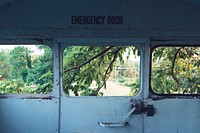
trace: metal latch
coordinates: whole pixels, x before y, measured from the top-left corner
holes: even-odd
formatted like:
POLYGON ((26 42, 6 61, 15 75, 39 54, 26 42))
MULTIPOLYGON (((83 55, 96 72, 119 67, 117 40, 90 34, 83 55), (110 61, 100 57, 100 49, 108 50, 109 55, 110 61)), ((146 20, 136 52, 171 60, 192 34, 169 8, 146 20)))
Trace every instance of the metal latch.
POLYGON ((147 116, 154 116, 155 112, 154 110, 154 106, 152 105, 146 105, 141 101, 143 100, 140 100, 132 99, 130 103, 131 103, 131 110, 123 117, 121 121, 117 122, 99 122, 98 124, 103 127, 111 127, 109 128, 113 127, 111 128, 116 127, 114 128, 119 127, 123 127, 127 125, 128 124, 127 119, 133 114, 140 114, 144 112, 146 112, 147 116))
POLYGON ((126 121, 131 115, 135 110, 137 108, 133 107, 123 118, 122 120, 118 122, 113 122, 115 123, 111 122, 99 122, 99 125, 103 127, 123 127, 127 125, 127 122, 126 121))
POLYGON ((155 109, 153 105, 144 103, 142 100, 138 99, 131 99, 131 105, 137 108, 135 110, 133 113, 134 114, 140 114, 145 113, 148 115, 146 116, 153 117, 155 113, 155 109))

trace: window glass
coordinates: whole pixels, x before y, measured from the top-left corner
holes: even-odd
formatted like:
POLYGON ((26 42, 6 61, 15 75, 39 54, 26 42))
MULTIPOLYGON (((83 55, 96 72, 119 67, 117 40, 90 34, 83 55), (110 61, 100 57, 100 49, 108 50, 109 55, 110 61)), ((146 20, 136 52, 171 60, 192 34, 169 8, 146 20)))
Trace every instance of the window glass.
POLYGON ((155 48, 152 54, 152 63, 151 82, 151 86, 153 91, 159 94, 199 94, 200 92, 200 47, 157 47, 159 48, 155 48))
POLYGON ((52 61, 52 51, 48 46, 42 45, 0 45, 0 94, 42 94, 49 93, 52 89, 53 80, 52 61))
POLYGON ((132 46, 69 46, 64 50, 64 54, 63 63, 64 73, 63 80, 64 84, 63 88, 66 93, 71 96, 132 96, 138 93, 140 86, 140 65, 139 50, 132 46))

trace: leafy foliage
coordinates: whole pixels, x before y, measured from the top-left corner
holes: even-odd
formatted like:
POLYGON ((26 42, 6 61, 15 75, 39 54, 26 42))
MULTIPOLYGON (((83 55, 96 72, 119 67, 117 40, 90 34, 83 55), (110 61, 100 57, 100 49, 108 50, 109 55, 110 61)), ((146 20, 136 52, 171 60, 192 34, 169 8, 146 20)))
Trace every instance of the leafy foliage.
POLYGON ((1 51, 0 56, 0 62, 2 63, 0 71, 1 76, 0 83, 0 93, 3 94, 16 94, 20 93, 20 94, 41 93, 48 93, 52 90, 53 84, 53 80, 52 59, 52 53, 50 48, 46 46, 38 46, 41 50, 45 50, 43 55, 33 55, 32 52, 27 47, 19 45, 12 50, 10 52, 9 50, 5 51, 1 51))
POLYGON ((44 50, 44 54, 41 56, 37 57, 34 62, 31 69, 29 69, 28 82, 28 83, 32 83, 37 85, 37 89, 33 92, 40 93, 47 93, 51 91, 53 86, 53 69, 52 54, 51 50, 48 46, 42 45, 43 46, 39 46, 39 48, 44 50))
POLYGON ((29 54, 30 52, 27 47, 26 49, 24 46, 18 46, 14 48, 10 53, 10 62, 11 74, 11 78, 14 79, 22 79, 25 83, 26 81, 26 79, 28 74, 28 70, 31 65, 31 60, 29 54))
POLYGON ((11 77, 10 70, 10 65, 8 61, 9 59, 9 53, 10 52, 1 50, 0 53, 0 72, 1 78, 4 78, 9 79, 11 77))
POLYGON ((126 51, 127 53, 127 58, 129 57, 131 52, 129 51, 134 51, 135 54, 139 52, 133 47, 129 46, 73 46, 71 47, 67 47, 64 52, 64 70, 65 74, 63 80, 64 78, 64 90, 67 94, 74 93, 75 96, 81 95, 88 96, 104 95, 100 92, 101 87, 102 88, 106 88, 106 82, 110 76, 111 72, 112 72, 117 60, 122 63, 124 63, 123 55, 126 51), (96 84, 96 88, 91 89, 90 86, 93 82, 97 83, 96 84))
MULTIPOLYGON (((108 79, 112 79, 112 73, 115 65, 116 67, 118 62, 123 67, 128 64, 124 59, 124 54, 125 52, 128 59, 132 53, 136 56, 139 55, 139 51, 135 48, 130 46, 74 46, 65 48, 63 61, 64 67, 64 74, 63 78, 64 84, 64 91, 71 96, 72 92, 76 96, 100 96, 104 94, 101 91, 102 88, 106 88, 106 82, 108 79), (91 84, 95 82, 95 87, 91 89, 91 84)), ((48 93, 52 90, 53 84, 52 52, 50 48, 46 46, 38 46, 38 48, 44 50, 44 55, 32 55, 32 51, 23 46, 19 46, 10 51, 0 51, 0 94, 10 93, 15 94, 21 93, 25 94, 30 93, 48 93)), ((154 49, 152 59, 151 86, 154 92, 161 94, 200 94, 200 79, 199 81, 200 73, 200 47, 159 47, 154 49)), ((128 86, 132 88, 132 93, 131 95, 137 93, 140 86, 140 79, 131 80, 126 76, 128 75, 134 74, 128 70, 124 70, 119 73, 124 78, 118 78, 122 85, 128 86)))
POLYGON ((198 94, 200 91, 200 66, 199 62, 200 60, 199 56, 200 52, 200 48, 196 47, 159 47, 154 50, 153 54, 152 65, 152 73, 151 78, 152 76, 151 85, 154 92, 161 94, 198 94))

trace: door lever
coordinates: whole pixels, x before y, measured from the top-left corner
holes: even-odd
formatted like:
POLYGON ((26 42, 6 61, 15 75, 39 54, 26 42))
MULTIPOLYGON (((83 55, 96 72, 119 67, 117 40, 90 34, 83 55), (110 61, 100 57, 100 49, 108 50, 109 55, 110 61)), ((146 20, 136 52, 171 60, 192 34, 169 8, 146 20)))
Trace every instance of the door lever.
POLYGON ((111 127, 109 128, 114 127, 122 127, 126 126, 127 122, 126 121, 136 109, 136 108, 134 105, 131 110, 126 114, 120 122, 116 123, 108 122, 110 123, 99 122, 99 125, 103 127, 111 127))

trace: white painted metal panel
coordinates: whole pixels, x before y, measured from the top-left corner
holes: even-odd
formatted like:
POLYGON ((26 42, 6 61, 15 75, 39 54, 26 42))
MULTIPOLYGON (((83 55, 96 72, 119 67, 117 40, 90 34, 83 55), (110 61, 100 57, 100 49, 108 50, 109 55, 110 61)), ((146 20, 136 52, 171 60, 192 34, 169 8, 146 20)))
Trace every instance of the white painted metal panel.
POLYGON ((63 95, 61 105, 61 132, 64 133, 75 133, 73 132, 80 133, 103 133, 101 132, 108 133, 128 133, 132 132, 143 133, 143 115, 133 115, 128 119, 127 120, 128 124, 124 127, 104 127, 100 126, 99 122, 104 122, 113 123, 120 122, 123 118, 131 109, 130 100, 133 97, 97 97, 99 98, 93 97, 64 97, 63 95))
POLYGON ((54 99, 50 100, 38 99, 17 99, 13 98, 9 99, 10 98, 6 99, 0 99, 0 132, 3 133, 50 133, 54 133, 58 132, 58 121, 59 123, 58 114, 58 100, 54 99))
POLYGON ((153 104, 156 110, 154 117, 145 117, 145 129, 144 133, 199 133, 200 127, 199 123, 200 121, 200 100, 198 99, 164 99, 160 100, 155 100, 157 101, 148 100, 148 104, 149 103, 153 104))

